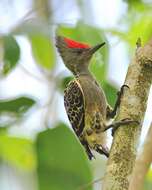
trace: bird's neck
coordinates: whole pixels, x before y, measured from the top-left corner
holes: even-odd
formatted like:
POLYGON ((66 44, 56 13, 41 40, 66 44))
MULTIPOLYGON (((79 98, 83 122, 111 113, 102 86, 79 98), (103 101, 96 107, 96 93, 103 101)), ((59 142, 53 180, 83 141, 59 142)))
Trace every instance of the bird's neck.
POLYGON ((93 80, 94 80, 94 78, 92 74, 91 73, 88 68, 84 68, 83 70, 77 70, 74 74, 75 77, 85 76, 84 75, 89 78, 93 80))

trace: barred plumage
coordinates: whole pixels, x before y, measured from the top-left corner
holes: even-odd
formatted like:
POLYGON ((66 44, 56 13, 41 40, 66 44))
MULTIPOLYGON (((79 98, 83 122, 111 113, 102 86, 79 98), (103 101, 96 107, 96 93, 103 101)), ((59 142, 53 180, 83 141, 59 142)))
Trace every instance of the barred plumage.
POLYGON ((105 140, 105 134, 103 130, 101 133, 101 129, 105 130, 104 129, 104 119, 102 115, 106 115, 106 101, 101 101, 104 97, 104 95, 100 88, 97 84, 95 80, 90 80, 85 76, 79 76, 74 80, 70 82, 65 90, 64 97, 64 103, 67 114, 73 129, 78 137, 82 145, 84 146, 89 159, 92 159, 93 155, 90 149, 93 149, 103 154, 103 153, 107 155, 108 157, 108 152, 104 146, 105 140), (87 83, 91 84, 89 85, 89 87, 87 83), (89 99, 92 98, 92 100, 89 99))
POLYGON ((71 82, 70 82, 66 89, 65 88, 64 97, 64 103, 67 114, 70 121, 73 129, 77 135, 79 137, 83 130, 84 126, 85 109, 84 105, 84 101, 83 94, 76 81, 75 80, 71 82))

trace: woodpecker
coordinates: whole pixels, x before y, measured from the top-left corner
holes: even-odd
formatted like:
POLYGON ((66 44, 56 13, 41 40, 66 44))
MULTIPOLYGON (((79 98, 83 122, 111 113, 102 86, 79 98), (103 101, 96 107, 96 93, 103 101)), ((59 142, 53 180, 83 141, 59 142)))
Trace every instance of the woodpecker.
POLYGON ((101 154, 103 154, 108 157, 109 156, 109 152, 105 144, 106 130, 110 128, 116 129, 118 126, 135 122, 127 119, 119 121, 109 125, 107 125, 107 119, 112 118, 116 115, 117 108, 119 107, 121 95, 122 95, 124 87, 128 87, 127 85, 123 85, 118 95, 118 99, 113 110, 108 104, 103 90, 89 70, 90 61, 94 53, 103 46, 104 46, 105 42, 99 44, 92 47, 87 44, 78 42, 62 36, 56 36, 56 46, 62 58, 65 65, 73 74, 75 78, 67 86, 64 93, 64 103, 67 114, 70 122, 74 131, 85 149, 89 159, 91 160, 94 156, 91 150, 94 150, 101 154))

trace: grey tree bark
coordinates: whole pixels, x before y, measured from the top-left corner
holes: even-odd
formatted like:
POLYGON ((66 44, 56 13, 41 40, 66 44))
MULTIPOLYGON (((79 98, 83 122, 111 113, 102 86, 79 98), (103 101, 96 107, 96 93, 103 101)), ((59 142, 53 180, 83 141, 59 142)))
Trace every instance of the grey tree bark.
POLYGON ((127 75, 125 80, 125 84, 129 86, 129 89, 125 89, 121 102, 120 109, 118 115, 116 119, 118 121, 123 119, 128 118, 132 120, 136 120, 140 122, 140 125, 134 125, 134 124, 126 126, 119 127, 115 133, 112 145, 110 152, 110 156, 108 160, 106 172, 103 183, 103 190, 128 190, 135 161, 136 157, 136 151, 140 134, 145 112, 147 105, 147 101, 152 80, 152 39, 144 47, 140 47, 140 43, 138 41, 136 53, 128 69, 127 75))

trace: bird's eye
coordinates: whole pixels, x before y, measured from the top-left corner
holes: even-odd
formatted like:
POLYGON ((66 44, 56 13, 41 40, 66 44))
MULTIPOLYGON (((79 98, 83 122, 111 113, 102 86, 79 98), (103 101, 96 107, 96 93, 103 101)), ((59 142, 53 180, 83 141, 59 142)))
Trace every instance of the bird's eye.
POLYGON ((82 52, 81 48, 80 50, 79 48, 77 51, 77 54, 81 54, 82 52))

